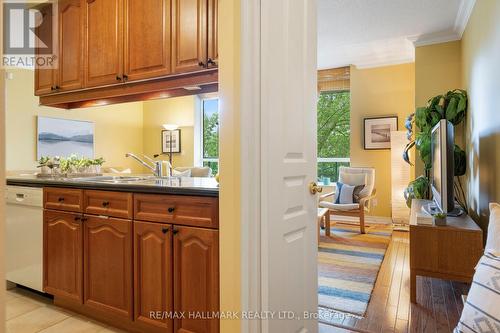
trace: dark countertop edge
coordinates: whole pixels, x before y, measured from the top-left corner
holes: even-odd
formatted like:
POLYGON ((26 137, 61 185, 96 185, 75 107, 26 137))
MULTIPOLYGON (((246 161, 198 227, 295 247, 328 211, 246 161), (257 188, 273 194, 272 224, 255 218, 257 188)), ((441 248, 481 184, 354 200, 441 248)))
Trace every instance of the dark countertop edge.
POLYGON ((86 183, 77 183, 79 184, 68 182, 52 181, 45 179, 36 180, 34 179, 7 179, 6 184, 10 186, 39 187, 37 188, 46 187, 75 188, 76 189, 104 190, 109 191, 157 194, 190 195, 195 196, 219 197, 219 189, 205 188, 181 187, 166 187, 142 185, 114 184, 110 184, 94 183, 90 182, 86 183))

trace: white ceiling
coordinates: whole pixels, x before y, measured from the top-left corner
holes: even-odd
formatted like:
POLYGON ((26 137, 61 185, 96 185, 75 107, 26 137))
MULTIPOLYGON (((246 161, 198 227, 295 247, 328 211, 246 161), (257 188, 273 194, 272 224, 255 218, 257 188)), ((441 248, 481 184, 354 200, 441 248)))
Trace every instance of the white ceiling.
POLYGON ((352 64, 362 68, 409 62, 414 61, 414 45, 424 45, 460 39, 476 0, 318 0, 318 68, 322 69, 340 67, 352 64))

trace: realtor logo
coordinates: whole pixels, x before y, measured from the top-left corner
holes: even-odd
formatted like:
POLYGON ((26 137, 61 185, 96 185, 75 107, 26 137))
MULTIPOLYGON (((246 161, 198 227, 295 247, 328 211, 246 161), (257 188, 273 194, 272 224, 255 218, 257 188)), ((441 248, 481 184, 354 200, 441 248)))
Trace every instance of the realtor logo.
POLYGON ((11 1, 3 1, 3 49, 4 51, 2 64, 4 67, 51 68, 55 68, 57 63, 56 59, 57 41, 57 3, 53 1, 11 1))

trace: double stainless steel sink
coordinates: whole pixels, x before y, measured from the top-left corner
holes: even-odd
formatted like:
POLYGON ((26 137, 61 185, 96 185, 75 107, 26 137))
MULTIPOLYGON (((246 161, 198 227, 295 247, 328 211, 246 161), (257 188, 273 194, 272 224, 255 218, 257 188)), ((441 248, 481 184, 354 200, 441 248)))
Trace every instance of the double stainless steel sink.
POLYGON ((102 175, 104 176, 83 177, 71 179, 74 181, 83 182, 106 183, 114 183, 118 184, 125 183, 130 183, 143 181, 154 180, 158 179, 158 177, 152 176, 110 176, 102 175))

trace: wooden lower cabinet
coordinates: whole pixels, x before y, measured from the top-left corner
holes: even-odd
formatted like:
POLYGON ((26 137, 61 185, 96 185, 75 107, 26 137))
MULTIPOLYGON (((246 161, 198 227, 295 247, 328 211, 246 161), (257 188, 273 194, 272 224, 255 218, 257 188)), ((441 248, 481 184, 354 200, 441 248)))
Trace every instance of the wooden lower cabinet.
POLYGON ((48 210, 44 210, 43 241, 43 285, 44 291, 52 295, 67 298, 81 303, 83 299, 82 288, 82 266, 83 250, 81 214, 63 212, 48 210))
POLYGON ((134 300, 135 298, 134 317, 135 321, 161 329, 166 333, 173 332, 173 319, 166 315, 173 312, 173 291, 172 287, 173 283, 172 272, 173 265, 172 256, 172 229, 171 225, 165 224, 134 221, 134 300))
POLYGON ((174 226, 174 247, 174 310, 186 314, 184 319, 179 318, 174 321, 174 333, 215 333, 219 331, 219 321, 214 319, 197 319, 197 314, 207 316, 219 310, 219 249, 218 231, 199 228, 174 226))
POLYGON ((44 291, 54 296, 56 304, 108 323, 131 332, 150 333, 219 333, 219 319, 206 318, 219 310, 219 238, 217 229, 180 225, 186 221, 186 216, 199 219, 209 218, 212 228, 218 226, 218 215, 211 213, 218 204, 205 198, 186 197, 184 202, 179 196, 165 196, 151 203, 155 209, 168 209, 174 202, 174 212, 167 216, 172 223, 126 219, 96 214, 111 213, 121 216, 138 216, 133 214, 132 196, 142 199, 140 207, 145 209, 143 216, 149 217, 148 200, 142 195, 99 191, 49 188, 45 190, 44 229, 44 291), (66 211, 71 209, 80 210, 86 213, 66 211), (101 209, 103 199, 106 203, 106 209, 101 209), (188 209, 190 203, 199 203, 188 209), (54 206, 61 210, 46 209, 54 206))
POLYGON ((86 306, 127 318, 132 318, 132 221, 128 220, 85 215, 84 223, 84 302, 86 306))

